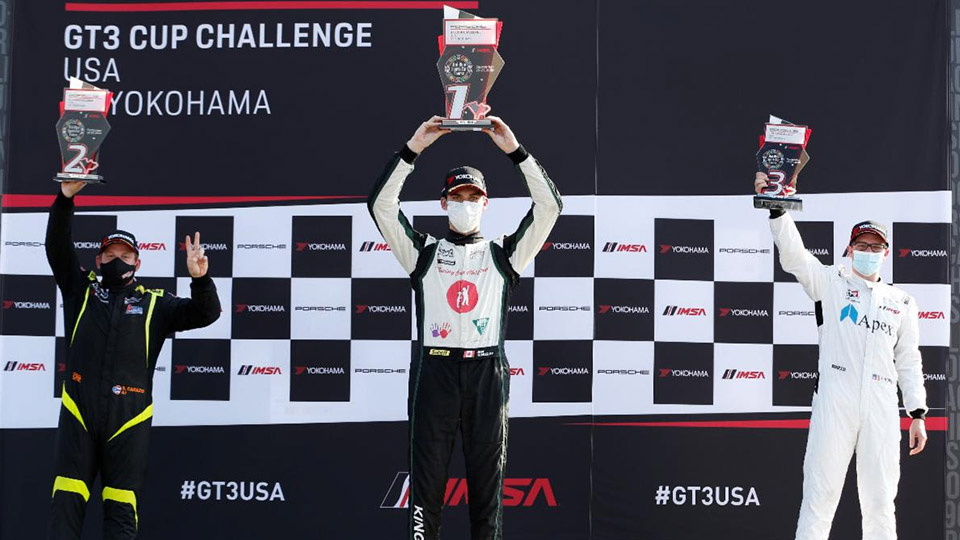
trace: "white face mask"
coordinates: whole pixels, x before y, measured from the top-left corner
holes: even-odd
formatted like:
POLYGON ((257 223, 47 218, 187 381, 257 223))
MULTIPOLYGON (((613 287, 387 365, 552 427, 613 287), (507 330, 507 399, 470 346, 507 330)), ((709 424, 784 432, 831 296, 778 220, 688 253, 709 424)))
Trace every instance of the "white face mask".
POLYGON ((878 253, 859 251, 853 251, 853 260, 852 265, 862 276, 871 276, 879 272, 884 259, 884 252, 878 253))
POLYGON ((484 206, 482 202, 462 201, 447 201, 448 218, 454 230, 461 234, 470 234, 479 230, 484 206))

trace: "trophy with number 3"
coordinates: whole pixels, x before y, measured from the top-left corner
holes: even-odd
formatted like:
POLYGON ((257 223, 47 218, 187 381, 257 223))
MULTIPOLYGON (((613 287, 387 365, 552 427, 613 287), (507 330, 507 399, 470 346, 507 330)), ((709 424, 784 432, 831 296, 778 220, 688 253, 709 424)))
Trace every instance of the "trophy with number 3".
POLYGON ((492 126, 491 121, 485 119, 491 108, 486 102, 488 94, 503 67, 504 62, 497 50, 503 22, 494 19, 485 19, 444 5, 444 32, 439 38, 440 57, 437 66, 446 96, 446 113, 441 125, 442 129, 475 131, 492 126))
POLYGON ((98 88, 77 79, 71 79, 69 88, 64 89, 63 100, 60 104, 60 119, 56 125, 62 160, 61 171, 53 180, 58 181, 82 181, 92 183, 104 182, 103 176, 93 173, 99 168, 98 157, 101 144, 110 130, 110 125, 106 117, 109 110, 113 93, 108 90, 98 88))
POLYGON ((802 199, 795 197, 797 176, 810 159, 806 149, 812 130, 806 126, 793 125, 771 115, 764 134, 760 138, 760 149, 756 155, 759 172, 765 173, 768 177, 768 185, 761 194, 754 196, 754 208, 780 208, 788 210, 802 210, 802 199))

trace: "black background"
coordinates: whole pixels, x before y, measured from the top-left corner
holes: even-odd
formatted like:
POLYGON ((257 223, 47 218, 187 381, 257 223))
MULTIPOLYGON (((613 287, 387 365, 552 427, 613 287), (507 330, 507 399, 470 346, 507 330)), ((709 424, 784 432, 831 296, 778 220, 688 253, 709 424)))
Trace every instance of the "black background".
POLYGON ((294 216, 292 220, 292 238, 290 246, 292 259, 292 277, 351 277, 352 245, 352 218, 348 216, 294 216), (297 250, 297 244, 302 242, 310 243, 343 244, 346 250, 324 250, 310 251, 308 247, 301 251, 297 250))
MULTIPOLYGON (((489 96, 494 113, 504 117, 566 195, 666 194, 684 196, 748 193, 757 137, 769 113, 812 126, 811 162, 800 178, 800 194, 945 189, 947 174, 946 86, 947 42, 946 6, 942 0, 868 0, 791 2, 686 0, 571 2, 483 0, 479 12, 505 21, 501 52, 508 64, 489 96)), ((435 70, 438 11, 364 11, 143 14, 67 14, 61 1, 16 0, 10 156, 4 194, 54 193, 50 179, 59 164, 54 128, 62 86, 63 30, 68 22, 118 25, 215 22, 372 21, 375 49, 334 50, 146 51, 74 51, 66 56, 118 57, 123 82, 106 84, 113 90, 268 89, 274 113, 271 117, 115 117, 101 156, 108 184, 84 192, 114 195, 364 195, 389 157, 425 118, 442 111, 443 97, 435 70)), ((596 539, 714 537, 723 529, 745 538, 789 539, 794 535, 805 430, 724 430, 626 429, 567 426, 561 417, 512 420, 507 476, 552 478, 559 508, 506 509, 507 533, 514 538, 596 539), (761 490, 762 511, 718 513, 651 506, 655 484, 756 484, 761 490)), ((401 528, 406 516, 377 508, 396 473, 405 469, 405 423, 154 428, 147 485, 140 512, 143 538, 191 538, 199 525, 213 523, 224 538, 316 537, 320 529, 331 538, 355 538, 359 523, 385 536, 401 528), (186 478, 284 481, 285 506, 182 502, 178 484, 186 478)), ((29 457, 52 455, 54 430, 3 430, 1 538, 37 538, 45 526, 52 460, 29 457)), ((435 201, 439 179, 452 166, 470 163, 484 171, 493 196, 525 196, 508 160, 481 134, 458 134, 443 138, 420 158, 403 198, 435 201)), ((904 461, 898 508, 901 537, 940 538, 943 510, 931 481, 943 470, 943 432, 932 432, 928 451, 904 461)), ((777 369, 816 371, 815 346, 774 346, 774 403, 808 405, 813 381, 778 381, 777 369)), ((174 364, 229 357, 229 341, 174 340, 174 364)), ((223 376, 203 375, 194 388, 171 373, 171 390, 210 399, 229 398, 229 365, 223 376)), ((860 536, 855 484, 848 480, 833 529, 833 539, 860 536)), ((96 241, 114 225, 78 219, 76 240, 96 241)), ((448 532, 468 530, 465 506, 444 513, 448 532)), ((208 223, 188 227, 232 248, 232 221, 221 241, 208 223)), ((210 254, 214 275, 231 275, 230 258, 210 254)), ((98 537, 99 505, 91 504, 86 537, 98 537)), ((397 279, 397 304, 409 305, 409 283, 397 279)), ((409 312, 405 320, 391 323, 409 340, 409 312)), ((799 226, 810 248, 819 234, 799 226)), ((451 476, 463 473, 456 451, 451 476)), ((177 276, 185 268, 178 249, 177 276)), ((382 327, 367 334, 387 337, 382 327)), ((823 245, 832 250, 832 230, 823 245)), ((537 271, 549 264, 543 254, 537 271)))

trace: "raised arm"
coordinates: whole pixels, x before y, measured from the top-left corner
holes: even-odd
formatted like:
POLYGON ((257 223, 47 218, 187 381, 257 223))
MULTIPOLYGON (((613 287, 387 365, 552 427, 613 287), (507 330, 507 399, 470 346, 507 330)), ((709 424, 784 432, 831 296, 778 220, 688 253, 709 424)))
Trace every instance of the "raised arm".
MULTIPOLYGON (((774 241, 779 250, 781 267, 787 272, 793 274, 800 283, 808 296, 815 301, 822 300, 823 285, 827 282, 826 267, 806 249, 795 223, 790 215, 782 209, 770 210, 770 226, 774 241)), ((754 182, 755 192, 760 193, 767 185, 767 175, 757 171, 754 182)))
POLYGON ((73 196, 85 186, 85 182, 63 182, 60 190, 50 208, 45 239, 45 248, 47 259, 58 286, 64 294, 68 294, 86 286, 85 272, 80 264, 74 248, 72 236, 72 221, 74 210, 74 203, 73 196))
POLYGON ((368 199, 368 209, 380 232, 405 271, 409 275, 414 271, 419 254, 426 241, 426 235, 415 231, 409 221, 400 209, 399 195, 405 181, 414 168, 414 162, 420 153, 447 131, 440 129, 441 117, 435 116, 421 124, 413 136, 391 160, 375 185, 368 199))
POLYGON ((514 233, 504 238, 504 249, 515 272, 520 275, 540 251, 551 231, 562 209, 562 201, 559 193, 541 165, 520 144, 509 126, 496 116, 489 116, 493 124, 490 129, 484 130, 501 150, 505 152, 513 162, 524 181, 533 202, 529 210, 514 233))
POLYGON ((197 231, 192 242, 189 236, 185 236, 186 263, 191 279, 191 298, 180 298, 170 294, 166 294, 159 298, 151 300, 151 307, 154 301, 159 301, 162 313, 161 322, 164 326, 164 331, 161 336, 171 332, 183 331, 208 326, 219 318, 222 310, 215 284, 208 273, 209 262, 204 249, 200 242, 200 235, 197 231))

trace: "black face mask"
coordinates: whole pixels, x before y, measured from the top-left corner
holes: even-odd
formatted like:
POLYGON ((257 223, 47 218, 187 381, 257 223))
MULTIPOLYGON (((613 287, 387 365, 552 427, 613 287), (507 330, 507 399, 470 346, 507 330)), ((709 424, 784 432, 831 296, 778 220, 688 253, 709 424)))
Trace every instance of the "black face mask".
POLYGON ((127 263, 118 257, 108 262, 100 265, 100 273, 102 277, 102 285, 110 289, 121 287, 132 278, 137 266, 127 263))

